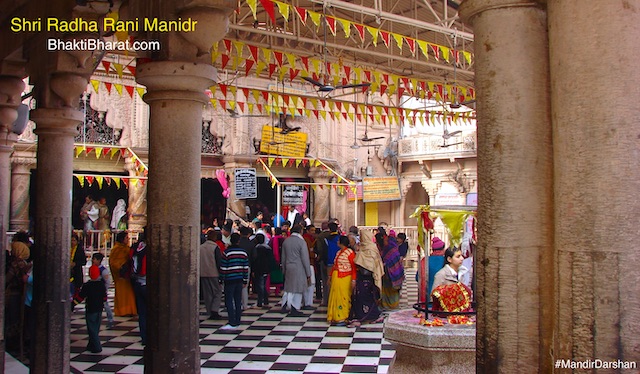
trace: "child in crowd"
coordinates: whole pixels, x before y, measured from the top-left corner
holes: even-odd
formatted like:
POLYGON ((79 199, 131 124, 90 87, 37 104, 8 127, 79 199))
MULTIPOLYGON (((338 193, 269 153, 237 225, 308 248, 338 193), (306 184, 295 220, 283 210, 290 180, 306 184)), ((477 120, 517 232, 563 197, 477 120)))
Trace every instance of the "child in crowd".
MULTIPOLYGON (((98 266, 101 274, 101 278, 105 285, 105 289, 108 289, 109 281, 109 270, 101 264, 105 256, 101 253, 94 253, 92 256, 92 265, 98 266)), ((104 304, 104 308, 106 312, 107 316, 107 329, 112 329, 114 322, 114 316, 109 304, 108 299, 105 295, 104 304)))
POLYGON ((86 348, 93 353, 101 353, 102 349, 99 337, 100 326, 106 291, 105 283, 101 280, 101 273, 98 266, 92 265, 89 270, 90 280, 83 285, 80 291, 80 295, 85 301, 86 307, 85 312, 85 316, 89 340, 86 348))

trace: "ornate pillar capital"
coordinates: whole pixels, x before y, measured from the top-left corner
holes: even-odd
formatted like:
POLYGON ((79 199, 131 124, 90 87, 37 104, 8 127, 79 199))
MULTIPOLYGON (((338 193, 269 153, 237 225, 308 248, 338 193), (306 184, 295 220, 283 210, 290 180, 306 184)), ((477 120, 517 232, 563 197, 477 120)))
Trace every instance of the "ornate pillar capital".
POLYGON ((483 12, 491 10, 519 7, 537 7, 542 8, 546 7, 546 0, 467 0, 462 2, 459 9, 459 13, 462 19, 466 22, 473 22, 473 18, 483 12))

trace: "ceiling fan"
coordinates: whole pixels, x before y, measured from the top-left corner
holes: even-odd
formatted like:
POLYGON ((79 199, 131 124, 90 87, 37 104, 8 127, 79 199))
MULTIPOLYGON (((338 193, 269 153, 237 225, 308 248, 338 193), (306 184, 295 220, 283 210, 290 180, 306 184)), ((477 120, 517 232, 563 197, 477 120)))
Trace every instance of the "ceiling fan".
MULTIPOLYGON (((323 66, 324 74, 321 75, 323 82, 321 82, 317 79, 313 79, 316 77, 302 77, 302 79, 310 83, 315 86, 318 93, 326 93, 327 95, 333 91, 338 89, 342 89, 361 88, 366 89, 372 85, 368 82, 338 85, 334 85, 327 83, 327 54, 328 50, 327 45, 327 22, 325 18, 323 26, 324 31, 323 35, 324 39, 323 50, 323 66)), ((324 7, 323 9, 323 18, 324 16, 324 7)))
POLYGON ((229 109, 226 109, 229 114, 231 118, 235 118, 252 117, 269 117, 268 115, 256 114, 239 114, 236 110, 227 108, 229 109))
MULTIPOLYGON (((378 144, 366 144, 360 145, 356 142, 359 140, 364 143, 368 143, 376 140, 385 139, 381 136, 377 137, 368 137, 367 132, 368 127, 365 120, 365 132, 363 138, 357 138, 357 118, 358 114, 357 109, 357 105, 355 106, 354 127, 354 140, 353 145, 349 146, 353 149, 357 149, 362 146, 367 147, 372 147, 381 146, 378 144)), ((368 94, 365 97, 365 106, 366 108, 368 94)))

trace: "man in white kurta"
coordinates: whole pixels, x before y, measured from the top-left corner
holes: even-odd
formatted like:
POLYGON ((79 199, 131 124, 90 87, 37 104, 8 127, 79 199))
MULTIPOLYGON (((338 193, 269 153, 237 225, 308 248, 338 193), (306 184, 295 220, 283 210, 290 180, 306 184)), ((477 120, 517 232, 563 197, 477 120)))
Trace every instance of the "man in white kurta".
POLYGON ((285 279, 284 286, 284 290, 287 294, 287 300, 286 305, 290 307, 290 316, 300 316, 305 314, 300 312, 303 295, 310 283, 311 279, 311 275, 309 255, 306 242, 301 234, 302 230, 301 225, 295 225, 291 230, 291 236, 284 241, 281 254, 281 262, 285 279))

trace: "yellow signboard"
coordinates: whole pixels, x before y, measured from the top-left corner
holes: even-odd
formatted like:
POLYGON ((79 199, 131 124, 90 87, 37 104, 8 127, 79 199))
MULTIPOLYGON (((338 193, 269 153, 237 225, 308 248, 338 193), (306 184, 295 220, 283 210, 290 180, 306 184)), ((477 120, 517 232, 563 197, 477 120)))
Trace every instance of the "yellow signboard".
POLYGON ((363 200, 365 203, 370 202, 377 202, 388 201, 401 200, 401 194, 399 185, 399 181, 397 177, 374 177, 372 178, 364 178, 363 183, 363 200))
POLYGON ((307 139, 307 133, 297 131, 285 134, 281 134, 282 129, 266 125, 262 129, 262 134, 260 146, 260 151, 267 154, 271 154, 289 157, 306 157, 307 139))

